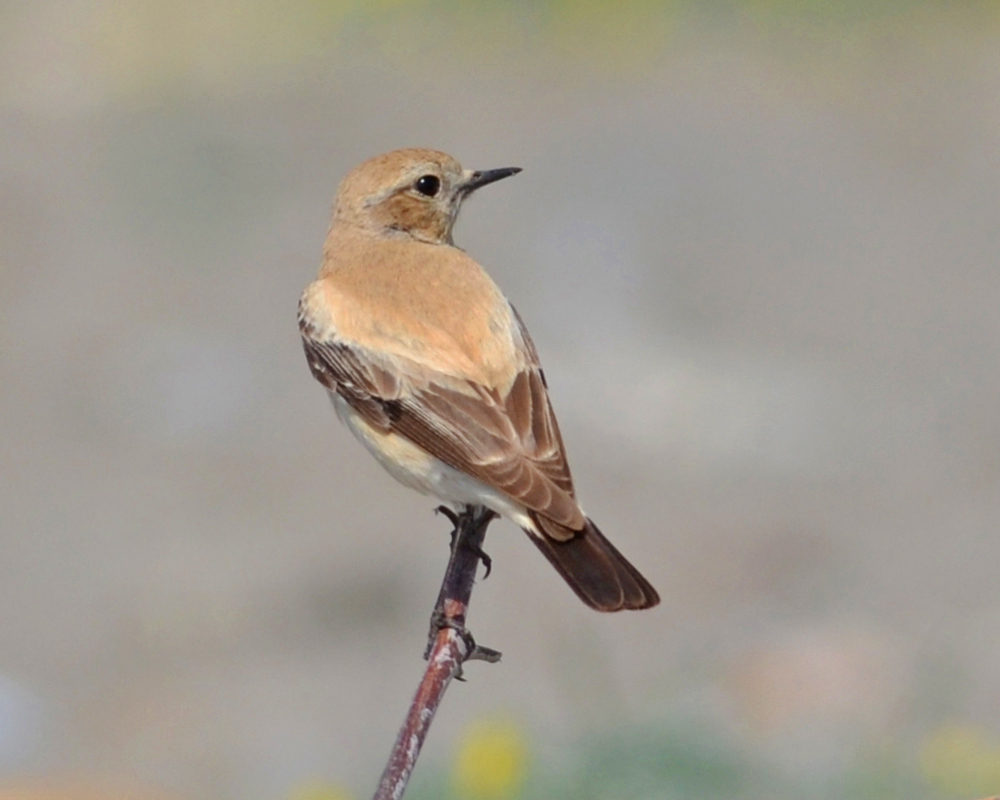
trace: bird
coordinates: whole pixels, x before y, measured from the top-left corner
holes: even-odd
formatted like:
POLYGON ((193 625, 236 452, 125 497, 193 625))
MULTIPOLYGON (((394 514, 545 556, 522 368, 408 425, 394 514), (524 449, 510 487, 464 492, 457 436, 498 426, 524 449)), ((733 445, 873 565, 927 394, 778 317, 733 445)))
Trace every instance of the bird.
POLYGON ((305 289, 298 306, 298 323, 310 371, 330 394, 338 418, 398 482, 459 509, 487 509, 519 526, 587 606, 605 612, 655 607, 660 597, 646 578, 616 549, 580 507, 538 354, 519 314, 482 267, 453 241, 453 228, 463 202, 476 190, 522 171, 517 167, 471 171, 442 151, 408 147, 371 158, 347 173, 338 187, 318 278, 305 289))

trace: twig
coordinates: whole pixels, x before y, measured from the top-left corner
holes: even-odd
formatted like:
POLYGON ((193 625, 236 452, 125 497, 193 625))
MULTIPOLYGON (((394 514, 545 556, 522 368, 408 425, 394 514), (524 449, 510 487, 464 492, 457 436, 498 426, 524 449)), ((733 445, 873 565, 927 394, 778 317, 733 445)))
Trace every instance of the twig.
POLYGON ((485 508, 468 506, 459 516, 441 508, 455 524, 450 558, 432 617, 426 657, 428 662, 425 672, 397 738, 373 800, 399 800, 403 795, 430 726, 449 683, 454 678, 462 679, 462 665, 466 660, 477 659, 495 662, 500 659, 500 652, 477 646, 464 626, 478 563, 482 560, 488 567, 489 561, 481 549, 488 525, 496 515, 485 508))

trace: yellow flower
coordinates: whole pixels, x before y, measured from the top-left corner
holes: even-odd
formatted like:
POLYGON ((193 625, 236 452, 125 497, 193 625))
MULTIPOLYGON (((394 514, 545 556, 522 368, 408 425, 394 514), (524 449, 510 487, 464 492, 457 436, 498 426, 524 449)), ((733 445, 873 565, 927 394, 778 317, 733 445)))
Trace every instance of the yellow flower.
POLYGON ((925 779, 944 795, 974 797, 1000 792, 1000 740, 979 729, 949 724, 939 729, 930 736, 922 749, 920 760, 921 770, 925 779))
POLYGON ((460 797, 472 800, 505 800, 518 796, 526 772, 528 747, 525 735, 519 727, 506 718, 489 717, 473 722, 463 734, 452 773, 452 783, 455 793, 460 797))

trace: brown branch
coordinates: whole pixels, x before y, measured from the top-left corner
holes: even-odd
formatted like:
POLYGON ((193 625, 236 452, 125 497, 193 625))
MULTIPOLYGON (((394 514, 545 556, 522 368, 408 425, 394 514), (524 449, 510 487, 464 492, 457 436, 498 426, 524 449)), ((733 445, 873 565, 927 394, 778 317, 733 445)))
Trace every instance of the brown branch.
POLYGON ((469 506, 459 516, 441 508, 455 524, 450 558, 432 617, 428 645, 425 655, 427 667, 399 733, 373 800, 399 800, 403 795, 433 718, 451 680, 462 676, 462 665, 466 660, 477 659, 493 662, 500 660, 500 652, 477 646, 464 627, 478 563, 482 560, 489 571, 489 560, 481 549, 488 525, 495 516, 493 512, 481 507, 469 506))

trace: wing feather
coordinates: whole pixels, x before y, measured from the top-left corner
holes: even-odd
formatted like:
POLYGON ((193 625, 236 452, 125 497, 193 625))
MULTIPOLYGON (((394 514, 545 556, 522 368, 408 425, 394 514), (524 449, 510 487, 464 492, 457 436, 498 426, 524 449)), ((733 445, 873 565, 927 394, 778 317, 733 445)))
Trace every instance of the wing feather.
POLYGON ((546 523, 539 526, 543 532, 559 540, 569 539, 586 525, 586 519, 576 503, 571 475, 535 348, 515 311, 525 363, 504 396, 494 388, 435 371, 419 363, 394 358, 391 366, 376 354, 338 336, 328 325, 320 331, 303 307, 299 319, 307 359, 314 376, 332 392, 338 393, 376 429, 399 433, 445 463, 507 494, 546 523))

